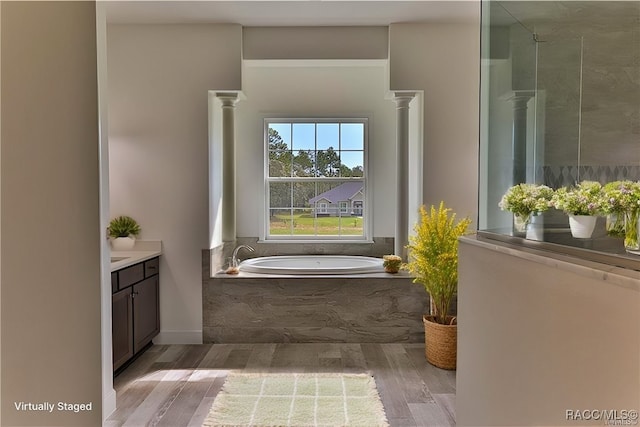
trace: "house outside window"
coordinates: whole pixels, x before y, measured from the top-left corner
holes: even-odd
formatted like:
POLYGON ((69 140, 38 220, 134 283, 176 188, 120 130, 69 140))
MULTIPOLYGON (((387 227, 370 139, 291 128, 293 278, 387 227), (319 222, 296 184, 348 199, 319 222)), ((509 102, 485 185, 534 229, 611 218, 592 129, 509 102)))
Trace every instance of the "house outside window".
POLYGON ((365 207, 367 176, 366 172, 367 119, 265 119, 265 185, 266 189, 265 218, 265 239, 278 240, 282 239, 343 240, 368 240, 367 226, 370 220, 365 207))

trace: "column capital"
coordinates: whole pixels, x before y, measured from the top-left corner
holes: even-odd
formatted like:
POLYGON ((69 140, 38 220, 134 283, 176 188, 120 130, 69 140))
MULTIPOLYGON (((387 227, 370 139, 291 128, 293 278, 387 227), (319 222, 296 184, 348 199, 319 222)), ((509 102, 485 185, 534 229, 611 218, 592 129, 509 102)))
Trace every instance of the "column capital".
POLYGON ((535 91, 531 90, 514 90, 500 97, 500 99, 507 101, 512 101, 515 105, 524 103, 525 105, 529 100, 535 96, 535 91))
POLYGON ((234 107, 235 105, 240 99, 239 93, 235 92, 215 92, 215 96, 222 102, 222 106, 225 107, 234 107))
POLYGON ((410 103, 416 95, 416 92, 394 91, 392 93, 394 102, 396 102, 397 108, 408 108, 410 103))

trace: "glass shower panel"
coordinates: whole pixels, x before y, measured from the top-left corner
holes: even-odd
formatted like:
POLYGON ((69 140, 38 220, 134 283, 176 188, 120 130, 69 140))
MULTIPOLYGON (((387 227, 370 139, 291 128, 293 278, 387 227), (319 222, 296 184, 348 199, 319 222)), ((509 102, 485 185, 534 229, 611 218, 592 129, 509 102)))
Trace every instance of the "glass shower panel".
MULTIPOLYGON (((582 54, 582 39, 564 40, 545 40, 541 38, 537 42, 537 59, 536 138, 535 146, 536 181, 528 181, 544 184, 554 189, 575 184, 581 180, 579 167, 580 151, 581 106, 582 90, 581 74, 582 54)), ((563 212, 548 210, 538 221, 540 226, 543 218, 545 227, 559 226, 568 227, 568 218, 563 212)))
POLYGON ((639 257, 626 254, 621 237, 608 235, 604 226, 604 217, 600 216, 591 238, 575 238, 569 231, 567 214, 552 208, 535 217, 525 233, 514 230, 513 213, 501 210, 498 204, 509 187, 521 183, 545 184, 555 190, 586 180, 597 181, 603 184, 619 180, 640 181, 640 30, 640 1, 504 1, 482 0, 481 68, 480 177, 479 235, 520 244, 541 247, 596 260, 637 268, 639 257))
POLYGON ((509 213, 501 211, 498 205, 502 196, 507 189, 516 183, 524 182, 535 178, 535 132, 536 46, 533 33, 519 23, 498 2, 483 2, 482 54, 481 106, 481 139, 480 214, 479 221, 480 229, 511 229, 513 215, 509 213))

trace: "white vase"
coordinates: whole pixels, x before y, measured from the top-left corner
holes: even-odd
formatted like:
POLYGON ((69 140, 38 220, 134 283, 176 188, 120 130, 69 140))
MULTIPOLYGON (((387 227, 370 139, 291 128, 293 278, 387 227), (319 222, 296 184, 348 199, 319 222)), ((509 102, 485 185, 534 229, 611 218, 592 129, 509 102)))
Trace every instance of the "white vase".
POLYGON ((596 216, 582 215, 573 215, 569 214, 569 222, 571 233, 574 238, 590 238, 595 228, 597 218, 596 216))
POLYGON ((523 233, 527 231, 527 227, 530 222, 531 218, 531 213, 527 213, 529 214, 522 215, 518 214, 514 214, 513 222, 515 231, 521 233, 523 233))
POLYGON ((538 215, 532 215, 531 220, 526 230, 526 239, 529 240, 544 241, 544 217, 540 214, 538 215))
POLYGON ((111 246, 114 251, 129 251, 133 249, 135 244, 135 238, 129 237, 118 237, 111 240, 111 246))

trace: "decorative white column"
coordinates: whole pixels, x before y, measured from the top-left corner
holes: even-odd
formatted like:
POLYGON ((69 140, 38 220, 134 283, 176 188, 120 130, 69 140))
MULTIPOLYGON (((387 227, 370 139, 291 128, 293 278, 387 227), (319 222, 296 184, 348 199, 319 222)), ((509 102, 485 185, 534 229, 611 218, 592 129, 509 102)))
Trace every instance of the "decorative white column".
POLYGON ((526 182, 527 178, 526 174, 527 160, 527 105, 530 99, 534 96, 535 92, 528 90, 515 90, 510 98, 507 98, 513 102, 513 115, 512 138, 513 168, 513 185, 526 182))
POLYGON ((409 105, 411 101, 415 96, 415 92, 394 92, 394 99, 397 107, 396 114, 396 174, 397 180, 396 218, 394 244, 394 254, 401 256, 405 261, 407 257, 406 245, 408 244, 409 227, 408 220, 408 188, 409 162, 408 155, 409 133, 409 105))
POLYGON ((216 97, 222 102, 222 143, 223 171, 222 178, 222 242, 232 242, 236 240, 236 182, 235 178, 236 170, 235 145, 235 106, 238 100, 238 93, 216 93, 216 97))

